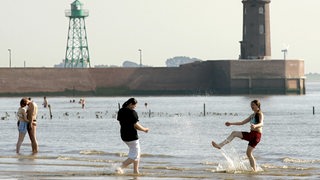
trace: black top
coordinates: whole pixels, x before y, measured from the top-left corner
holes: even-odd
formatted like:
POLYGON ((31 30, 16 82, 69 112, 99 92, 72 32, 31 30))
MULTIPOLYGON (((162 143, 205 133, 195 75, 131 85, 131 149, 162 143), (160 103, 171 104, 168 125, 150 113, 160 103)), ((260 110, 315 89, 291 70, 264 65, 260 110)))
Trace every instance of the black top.
POLYGON ((117 120, 119 121, 121 127, 120 129, 121 139, 124 141, 131 141, 138 140, 138 135, 137 131, 134 126, 139 120, 138 121, 138 116, 135 110, 132 110, 128 108, 121 108, 118 112, 117 120))

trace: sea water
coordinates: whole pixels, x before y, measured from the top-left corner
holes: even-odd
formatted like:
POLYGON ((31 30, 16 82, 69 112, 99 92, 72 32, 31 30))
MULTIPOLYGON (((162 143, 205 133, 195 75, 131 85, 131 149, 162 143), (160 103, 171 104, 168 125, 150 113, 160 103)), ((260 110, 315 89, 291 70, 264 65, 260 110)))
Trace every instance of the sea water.
POLYGON ((276 95, 202 96, 179 96, 135 97, 138 101, 137 111, 142 125, 151 129, 148 133, 139 132, 142 155, 140 166, 141 175, 133 176, 131 166, 125 170, 124 174, 115 174, 115 169, 127 158, 128 148, 120 139, 119 126, 116 116, 119 106, 130 97, 84 97, 86 101, 84 110, 78 102, 81 97, 47 97, 51 106, 52 120, 48 108, 42 107, 43 97, 32 97, 39 107, 37 131, 37 136, 39 144, 39 154, 31 155, 30 139, 26 136, 19 156, 15 152, 15 148, 18 137, 15 114, 19 106, 20 98, 14 97, 0 98, 0 179, 126 179, 250 179, 320 179, 320 82, 308 82, 306 95, 276 95), (246 155, 246 151, 248 142, 236 138, 220 150, 211 147, 211 140, 218 142, 223 140, 233 131, 249 131, 249 124, 241 126, 224 126, 225 121, 240 121, 246 118, 252 113, 250 102, 254 99, 259 99, 265 116, 262 139, 253 152, 258 166, 258 172, 252 172, 246 155))

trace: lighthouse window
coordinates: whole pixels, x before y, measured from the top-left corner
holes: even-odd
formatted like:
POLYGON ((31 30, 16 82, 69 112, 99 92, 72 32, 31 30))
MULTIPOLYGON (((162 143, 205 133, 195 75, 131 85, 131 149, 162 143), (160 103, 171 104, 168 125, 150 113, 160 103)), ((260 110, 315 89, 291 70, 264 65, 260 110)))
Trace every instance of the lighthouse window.
POLYGON ((260 34, 264 34, 264 25, 260 25, 259 28, 259 32, 260 34))
POLYGON ((259 10, 259 14, 264 14, 264 10, 263 7, 260 7, 259 10))

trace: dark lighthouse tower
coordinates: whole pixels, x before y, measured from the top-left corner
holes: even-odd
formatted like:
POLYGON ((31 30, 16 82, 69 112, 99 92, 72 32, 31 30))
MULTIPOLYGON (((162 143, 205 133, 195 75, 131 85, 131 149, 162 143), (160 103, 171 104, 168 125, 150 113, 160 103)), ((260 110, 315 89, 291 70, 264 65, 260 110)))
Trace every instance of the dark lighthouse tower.
POLYGON ((271 59, 271 53, 270 30, 270 16, 269 5, 271 0, 242 0, 243 6, 243 38, 240 42, 241 46, 241 52, 240 59, 271 59))

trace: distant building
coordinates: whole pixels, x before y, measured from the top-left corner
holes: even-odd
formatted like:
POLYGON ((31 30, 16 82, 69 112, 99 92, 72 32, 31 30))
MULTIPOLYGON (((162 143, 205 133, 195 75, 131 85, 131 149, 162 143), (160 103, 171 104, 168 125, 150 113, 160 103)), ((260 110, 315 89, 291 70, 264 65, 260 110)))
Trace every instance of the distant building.
POLYGON ((110 66, 106 65, 95 65, 94 68, 108 68, 110 66))
POLYGON ((200 59, 187 57, 185 56, 177 56, 166 60, 166 66, 169 67, 179 67, 181 65, 195 62, 199 61, 203 61, 200 59))
POLYGON ((64 58, 61 63, 57 64, 54 65, 54 68, 64 68, 65 64, 64 58))
POLYGON ((142 64, 143 65, 141 65, 131 61, 124 61, 122 65, 122 67, 150 67, 142 64))
POLYGON ((134 62, 130 61, 124 61, 122 65, 124 67, 140 67, 140 65, 134 62))

